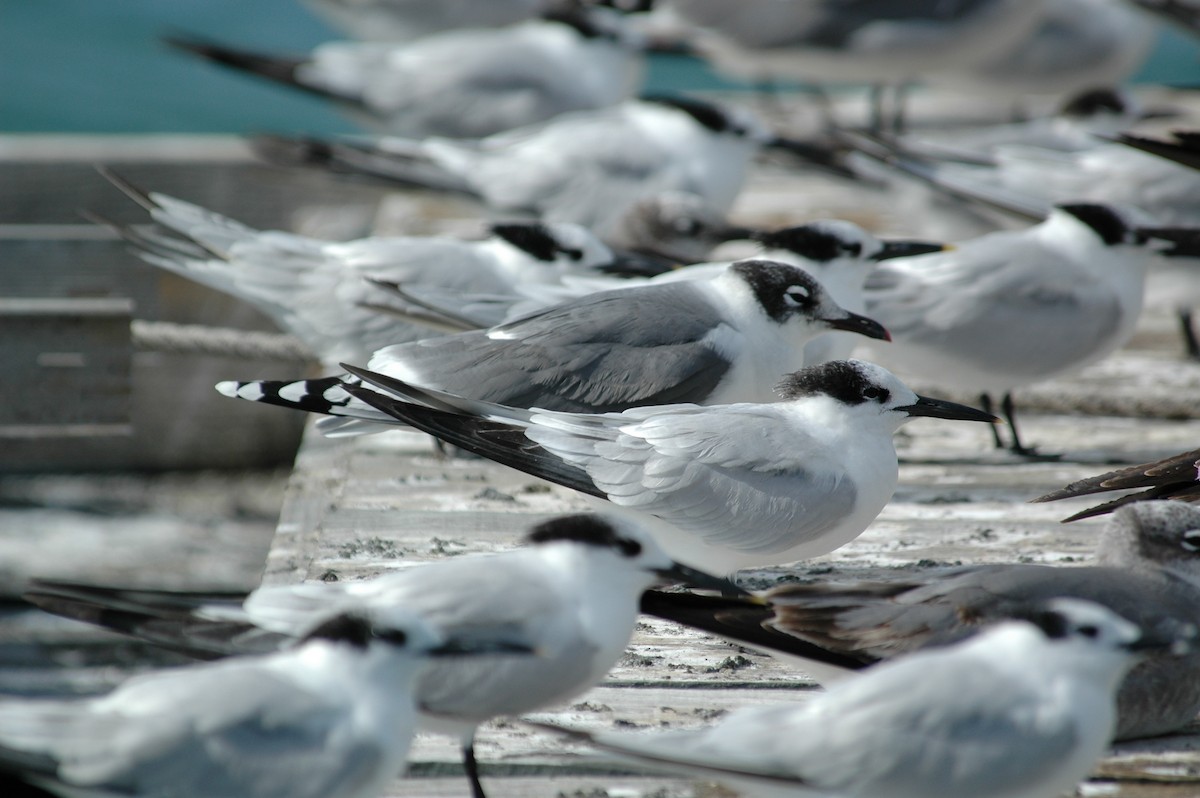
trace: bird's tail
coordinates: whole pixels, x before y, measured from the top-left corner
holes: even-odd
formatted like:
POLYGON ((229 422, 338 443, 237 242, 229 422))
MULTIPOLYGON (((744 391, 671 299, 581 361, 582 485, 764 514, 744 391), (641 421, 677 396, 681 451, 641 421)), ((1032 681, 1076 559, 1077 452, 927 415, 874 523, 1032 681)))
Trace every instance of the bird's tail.
POLYGON ((348 140, 326 140, 308 137, 294 137, 279 135, 262 135, 250 139, 250 146, 261 159, 277 166, 313 168, 399 186, 425 188, 477 197, 477 193, 462 176, 445 168, 427 155, 420 142, 388 138, 385 146, 348 140))
POLYGON ((344 389, 347 382, 359 384, 357 377, 345 376, 291 381, 256 380, 252 381, 224 381, 216 384, 216 390, 225 396, 330 416, 318 422, 318 429, 327 437, 346 437, 379 432, 407 424, 352 396, 344 389))
POLYGON ((322 248, 323 242, 285 232, 263 232, 199 206, 156 192, 146 192, 110 169, 98 167, 100 174, 148 212, 155 225, 149 226, 119 224, 95 213, 84 212, 85 217, 110 227, 133 246, 134 250, 143 260, 218 290, 247 300, 278 320, 293 312, 292 295, 303 287, 312 287, 315 273, 331 271, 322 248))
POLYGON ((226 656, 273 651, 281 644, 281 636, 258 629, 246 619, 240 609, 245 594, 223 593, 207 593, 122 589, 48 580, 33 580, 24 596, 29 602, 50 613, 111 629, 197 659, 216 659, 226 656))

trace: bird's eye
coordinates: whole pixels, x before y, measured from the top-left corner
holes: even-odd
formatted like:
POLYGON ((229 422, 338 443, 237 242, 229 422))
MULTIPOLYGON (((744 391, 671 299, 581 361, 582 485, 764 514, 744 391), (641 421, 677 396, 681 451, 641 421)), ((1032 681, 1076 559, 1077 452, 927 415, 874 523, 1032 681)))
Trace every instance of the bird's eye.
POLYGON ((569 258, 573 260, 582 260, 584 255, 583 251, 581 249, 573 248, 566 248, 560 247, 559 250, 561 252, 569 258))
POLYGON ((862 391, 863 399, 884 401, 888 398, 889 394, 887 390, 877 386, 869 386, 862 391))
POLYGON ((862 252, 862 244, 858 242, 844 244, 843 247, 844 251, 853 256, 859 256, 862 252))
POLYGON ((1091 625, 1086 625, 1078 628, 1078 633, 1084 637, 1091 639, 1094 639, 1098 637, 1100 633, 1099 629, 1095 626, 1091 625))
POLYGON ((785 292, 785 301, 789 304, 796 307, 806 307, 812 305, 812 298, 810 290, 806 287, 801 285, 794 285, 787 288, 785 292))
POLYGON ((1200 551, 1200 529, 1196 530, 1190 530, 1184 533, 1183 537, 1180 544, 1183 549, 1190 552, 1195 552, 1200 551))

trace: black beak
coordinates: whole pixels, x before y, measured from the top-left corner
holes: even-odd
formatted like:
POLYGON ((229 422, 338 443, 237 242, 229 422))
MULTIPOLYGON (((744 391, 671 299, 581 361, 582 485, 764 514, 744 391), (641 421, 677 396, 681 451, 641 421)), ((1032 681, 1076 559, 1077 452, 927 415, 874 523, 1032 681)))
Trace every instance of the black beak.
POLYGON ((726 225, 705 231, 701 234, 704 239, 720 243, 739 240, 756 240, 764 231, 756 228, 734 225, 726 225))
POLYGON ((842 147, 811 141, 804 141, 776 135, 766 141, 763 146, 769 148, 787 152, 812 165, 837 176, 857 181, 857 175, 844 164, 842 147))
POLYGON ((1153 239, 1159 241, 1168 242, 1174 246, 1170 248, 1159 249, 1160 254, 1169 257, 1193 257, 1200 256, 1200 228, 1158 228, 1140 227, 1136 232, 1138 236, 1144 239, 1153 239))
POLYGON ((878 322, 863 315, 847 312, 846 316, 833 319, 824 319, 825 323, 832 329, 856 333, 860 334, 869 338, 887 341, 892 341, 890 334, 886 328, 878 322))
POLYGON ((675 562, 670 568, 655 570, 656 574, 664 579, 677 584, 684 584, 703 589, 716 590, 727 596, 735 596, 754 599, 754 595, 744 590, 731 581, 675 562))
POLYGON ((954 420, 975 421, 987 423, 1002 424, 1002 420, 981 410, 958 403, 919 396, 917 402, 911 405, 896 408, 896 410, 905 412, 911 417, 921 416, 954 420))
POLYGON ((876 254, 872 256, 873 261, 881 261, 901 257, 907 257, 944 251, 953 248, 945 244, 932 242, 895 240, 883 242, 883 248, 876 254))
POLYGON ((678 268, 679 264, 675 260, 655 254, 644 252, 623 251, 615 253, 612 261, 598 269, 604 273, 622 277, 652 277, 678 268))
POLYGON ((538 653, 532 646, 510 640, 494 639, 476 639, 450 638, 441 645, 427 651, 426 656, 433 657, 474 656, 492 654, 534 654, 538 653))
POLYGON ((1168 618, 1156 623, 1153 628, 1143 630, 1139 639, 1125 646, 1130 651, 1147 653, 1166 652, 1174 656, 1184 656, 1196 650, 1198 646, 1200 633, 1195 624, 1168 618))

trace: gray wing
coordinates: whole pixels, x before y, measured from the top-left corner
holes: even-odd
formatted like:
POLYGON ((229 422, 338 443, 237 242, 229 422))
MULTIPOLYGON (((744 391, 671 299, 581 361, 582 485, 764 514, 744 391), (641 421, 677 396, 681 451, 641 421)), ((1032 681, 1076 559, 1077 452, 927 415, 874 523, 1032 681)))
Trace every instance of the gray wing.
POLYGON ((745 552, 768 553, 783 551, 821 535, 852 510, 858 492, 838 465, 838 457, 817 440, 786 423, 773 405, 742 404, 701 408, 682 406, 628 411, 619 417, 607 416, 600 419, 575 419, 564 415, 535 413, 525 435, 568 462, 584 468, 595 484, 616 504, 645 511, 681 528, 698 533, 706 543, 745 552))
POLYGON ((1189 595, 1180 596, 1165 588, 1169 581, 1150 579, 1116 568, 1054 568, 1036 565, 1000 564, 951 569, 924 579, 844 584, 788 585, 771 592, 770 599, 776 614, 770 626, 838 653, 884 660, 930 646, 954 642, 973 634, 980 626, 1008 616, 1014 609, 1042 599, 1068 596, 1100 602, 1135 622, 1153 622, 1158 612, 1171 611, 1187 614, 1189 595))
POLYGON ((1071 264, 1011 234, 1003 233, 982 237, 956 251, 932 256, 928 263, 884 264, 867 279, 866 292, 867 313, 885 325, 894 336, 898 352, 910 346, 927 347, 1001 368, 1008 364, 1020 374, 1054 369, 1088 356, 1120 326, 1122 313, 1119 301, 1071 264))
MULTIPOLYGON (((515 212, 535 213, 547 221, 571 221, 599 231, 639 199, 672 190, 691 191, 691 185, 678 185, 680 176, 665 168, 673 162, 670 154, 653 146, 639 130, 628 123, 619 108, 604 112, 580 112, 556 118, 544 126, 527 128, 485 139, 485 148, 471 156, 468 175, 462 167, 450 169, 470 179, 475 190, 494 208, 515 212)), ((454 161, 458 144, 450 147, 427 146, 426 151, 444 164, 446 153, 454 161)))
MULTIPOLYGON (((718 332, 732 332, 727 325, 719 324, 718 309, 684 283, 601 292, 489 330, 420 341, 381 350, 372 361, 372 368, 426 386, 508 406, 580 412, 614 412, 637 406, 679 403, 703 403, 722 381, 736 353, 719 351, 713 339, 718 332)), ((723 337, 726 351, 732 334, 723 337)))
POLYGON ((0 745, 13 750, 44 754, 59 762, 57 778, 62 783, 136 794, 220 795, 229 798, 300 798, 344 794, 347 788, 375 777, 383 752, 354 740, 345 711, 326 700, 281 681, 261 669, 232 665, 205 666, 182 680, 178 671, 131 680, 110 696, 83 702, 10 701, 0 704, 0 745))
POLYGON ((891 23, 952 21, 969 16, 995 0, 856 0, 811 0, 787 3, 773 2, 727 3, 710 0, 676 0, 672 7, 694 24, 714 28, 744 47, 757 48, 793 47, 798 46, 838 49, 852 44, 854 37, 870 25, 891 23))

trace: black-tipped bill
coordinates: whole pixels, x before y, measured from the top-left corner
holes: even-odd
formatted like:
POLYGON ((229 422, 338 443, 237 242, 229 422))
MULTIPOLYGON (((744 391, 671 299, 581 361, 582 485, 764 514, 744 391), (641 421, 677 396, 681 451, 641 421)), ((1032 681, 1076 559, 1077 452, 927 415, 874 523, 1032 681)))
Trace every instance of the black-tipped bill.
POLYGON ((623 251, 614 253, 614 259, 607 264, 600 266, 598 270, 604 273, 622 277, 652 277, 678 268, 680 264, 674 260, 657 254, 646 252, 623 251))
POLYGON ((828 327, 832 329, 856 333, 871 338, 890 342, 892 338, 887 329, 880 323, 868 317, 853 313, 849 313, 844 317, 824 320, 828 327))
POLYGON ((921 416, 954 420, 973 421, 997 424, 1003 423, 1001 419, 989 413, 963 404, 921 396, 918 396, 917 402, 911 405, 899 407, 895 410, 905 412, 911 417, 921 416))
POLYGON ((430 649, 425 654, 430 657, 448 657, 471 656, 503 654, 521 654, 530 655, 536 653, 536 649, 525 643, 511 640, 482 638, 476 639, 450 638, 440 645, 430 649))
POLYGON ((674 583, 690 585, 697 588, 721 591, 724 596, 736 596, 746 598, 755 598, 752 594, 744 590, 731 581, 675 562, 670 568, 655 570, 657 575, 674 583))
POLYGON ((871 257, 872 260, 881 261, 901 257, 908 257, 945 251, 954 248, 947 244, 932 242, 909 240, 894 240, 892 241, 884 241, 882 249, 871 257))

